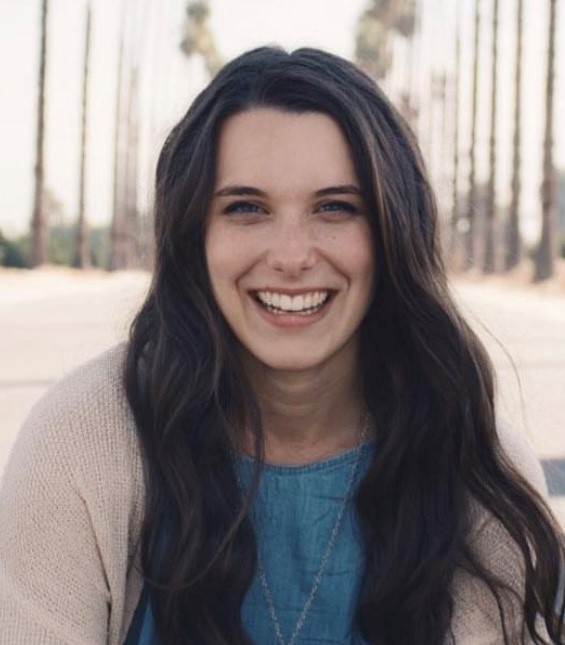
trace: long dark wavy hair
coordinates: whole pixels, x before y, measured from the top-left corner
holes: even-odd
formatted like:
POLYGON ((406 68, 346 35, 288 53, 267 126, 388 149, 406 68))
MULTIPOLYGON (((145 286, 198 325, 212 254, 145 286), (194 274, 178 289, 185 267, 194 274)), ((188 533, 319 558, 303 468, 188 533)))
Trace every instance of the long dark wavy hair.
POLYGON ((334 118, 349 143, 370 221, 375 252, 377 286, 373 302, 361 329, 365 400, 376 426, 378 450, 355 498, 364 544, 366 566, 355 623, 366 642, 382 645, 437 645, 449 638, 454 605, 453 578, 461 571, 478 579, 499 609, 503 642, 516 643, 507 596, 518 599, 523 615, 522 632, 538 643, 544 642, 543 628, 554 642, 562 643, 564 606, 557 603, 564 552, 562 535, 542 499, 513 466, 501 448, 495 422, 493 369, 482 345, 456 309, 449 292, 438 245, 436 207, 417 144, 407 124, 371 79, 346 60, 314 49, 301 49, 289 54, 277 48, 260 48, 245 54, 226 65, 195 101, 165 142, 157 167, 155 213, 156 256, 150 291, 131 328, 125 371, 126 393, 136 420, 145 466, 147 502, 142 539, 142 563, 161 640, 167 644, 243 645, 252 643, 241 622, 241 605, 256 568, 256 542, 247 511, 251 500, 241 501, 232 459, 244 426, 253 429, 257 456, 262 457, 263 436, 258 406, 237 358, 234 338, 213 297, 204 254, 207 219, 214 184, 218 134, 225 119, 237 113, 262 106, 293 113, 318 112, 334 118), (515 544, 525 580, 514 587, 496 577, 473 551, 470 538, 477 507, 485 511, 504 527, 515 544))

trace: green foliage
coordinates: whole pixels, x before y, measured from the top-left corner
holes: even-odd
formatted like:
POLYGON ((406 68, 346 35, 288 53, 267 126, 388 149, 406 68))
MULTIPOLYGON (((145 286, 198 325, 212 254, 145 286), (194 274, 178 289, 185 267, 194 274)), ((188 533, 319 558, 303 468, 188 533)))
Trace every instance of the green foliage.
POLYGON ((208 0, 196 0, 187 4, 185 23, 183 29, 183 36, 180 45, 181 51, 188 57, 199 54, 203 57, 207 70, 212 77, 222 68, 223 62, 216 45, 214 36, 208 23, 210 12, 208 0))
POLYGON ((7 267, 18 268, 24 268, 27 266, 28 250, 28 246, 22 242, 23 238, 16 240, 8 240, 0 230, 0 265, 7 267))
POLYGON ((53 226, 49 229, 48 248, 48 253, 49 263, 57 265, 62 265, 71 266, 74 258, 75 234, 74 227, 62 224, 53 226))
MULTIPOLYGON (((59 265, 72 266, 75 254, 76 232, 76 225, 58 224, 50 228, 48 244, 49 263, 59 265)), ((29 266, 31 243, 29 234, 11 240, 6 238, 0 230, 0 266, 24 268, 29 266)), ((93 267, 102 268, 107 268, 110 251, 110 239, 108 227, 99 227, 89 230, 90 259, 93 267)))
POLYGON ((355 57, 360 67, 376 79, 383 79, 390 71, 392 64, 391 36, 398 34, 405 38, 413 38, 416 22, 416 8, 414 0, 370 0, 368 8, 360 15, 357 27, 355 57))
POLYGON ((202 23, 209 17, 210 11, 207 2, 200 0, 192 2, 186 7, 187 16, 193 20, 198 23, 202 23))
POLYGON ((92 266, 100 268, 107 268, 109 263, 110 251, 110 229, 107 227, 100 227, 91 229, 90 234, 90 251, 92 266))
POLYGON ((388 47, 387 30, 371 11, 366 11, 361 17, 359 21, 356 37, 356 58, 359 65, 367 72, 377 79, 381 79, 385 76, 392 62, 390 51, 388 47))
MULTIPOLYGON (((50 228, 49 248, 50 250, 50 263, 71 266, 72 266, 75 258, 76 234, 76 225, 60 225, 50 228)), ((97 227, 89 230, 88 234, 90 253, 90 262, 93 267, 102 268, 107 267, 110 252, 109 241, 109 231, 108 227, 97 227)))

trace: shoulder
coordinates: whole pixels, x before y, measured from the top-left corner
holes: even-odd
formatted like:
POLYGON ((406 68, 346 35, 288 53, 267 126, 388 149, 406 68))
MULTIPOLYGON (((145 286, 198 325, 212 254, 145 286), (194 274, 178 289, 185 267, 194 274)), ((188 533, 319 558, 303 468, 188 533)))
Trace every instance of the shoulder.
MULTIPOLYGON (((547 500, 547 486, 542 467, 529 438, 506 421, 498 419, 497 424, 497 432, 501 450, 503 455, 517 474, 521 476, 539 496, 543 501, 547 500)), ((470 543, 479 553, 491 554, 497 549, 492 540, 496 541, 504 547, 512 542, 501 521, 477 501, 473 500, 470 507, 471 519, 470 543)))
POLYGON ((543 496, 547 496, 547 487, 542 467, 529 438, 524 432, 518 430, 507 421, 503 419, 499 419, 497 423, 497 430, 500 444, 505 454, 517 471, 543 496))
POLYGON ((108 625, 111 642, 117 642, 130 598, 137 594, 140 582, 134 569, 144 509, 143 470, 135 424, 123 387, 123 370, 126 346, 119 345, 74 370, 50 389, 33 408, 18 436, 2 477, 0 513, 0 562, 6 589, 15 604, 14 615, 23 617, 15 625, 31 624, 52 625, 61 634, 79 632, 108 636, 105 630, 108 625), (66 592, 70 587, 76 591, 71 599, 66 592))
POLYGON ((57 455, 77 458, 72 460, 76 473, 87 455, 90 462, 93 458, 110 457, 111 448, 124 448, 135 443, 135 426, 123 386, 123 367, 126 349, 124 344, 114 347, 70 372, 52 387, 33 407, 20 432, 14 448, 12 459, 30 449, 41 449, 57 455))
MULTIPOLYGON (((505 590, 500 600, 505 610, 505 622, 511 634, 511 642, 523 642, 521 634, 522 602, 524 595, 524 566, 523 555, 500 520, 491 512, 475 501, 471 507, 471 530, 468 545, 480 564, 500 581, 505 590)), ((495 645, 501 641, 502 628, 498 603, 487 584, 463 567, 456 572, 453 588, 454 610, 452 628, 457 643, 484 645, 495 645)), ((546 496, 547 490, 543 471, 529 438, 504 420, 497 420, 497 430, 501 449, 512 466, 542 498, 546 496)))
POLYGON ((122 382, 122 378, 126 347, 123 343, 108 350, 71 371, 48 390, 46 394, 35 404, 25 424, 24 429, 32 425, 42 424, 52 426, 54 421, 58 421, 56 427, 66 426, 68 421, 72 416, 74 428, 82 424, 92 424, 102 422, 106 425, 116 426, 116 416, 122 420, 126 419, 128 412, 122 382))
POLYGON ((134 419, 126 397, 123 382, 123 372, 126 349, 125 344, 120 344, 73 370, 51 388, 33 407, 18 436, 6 469, 5 479, 24 477, 30 471, 40 471, 49 479, 58 477, 73 484, 85 499, 103 499, 107 508, 117 504, 137 505, 141 503, 140 497, 143 477, 139 443, 134 419))
MULTIPOLYGON (((501 453, 517 473, 543 498, 547 498, 547 486, 542 467, 529 438, 525 433, 517 429, 505 419, 497 419, 497 432, 501 453)), ((475 539, 483 530, 486 524, 499 524, 499 521, 476 500, 472 499, 470 507, 471 531, 471 540, 475 539)))

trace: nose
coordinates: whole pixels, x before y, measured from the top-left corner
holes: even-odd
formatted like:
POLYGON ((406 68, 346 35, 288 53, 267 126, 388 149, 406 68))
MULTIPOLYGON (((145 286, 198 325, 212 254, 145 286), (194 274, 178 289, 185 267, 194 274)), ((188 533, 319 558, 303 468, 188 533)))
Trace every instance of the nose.
POLYGON ((280 273, 284 273, 290 276, 297 276, 316 265, 317 253, 312 237, 312 232, 307 222, 303 218, 281 219, 272 231, 273 236, 270 242, 267 257, 267 263, 270 268, 280 273))

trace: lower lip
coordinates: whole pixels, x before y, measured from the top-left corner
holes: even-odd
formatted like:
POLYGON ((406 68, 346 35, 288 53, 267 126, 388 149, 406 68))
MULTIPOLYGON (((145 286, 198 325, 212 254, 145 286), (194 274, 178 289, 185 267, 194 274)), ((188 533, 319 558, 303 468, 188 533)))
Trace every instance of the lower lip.
POLYGON ((314 313, 307 314, 285 313, 273 313, 258 303, 256 299, 252 296, 252 300, 263 318, 273 325, 280 327, 303 327, 314 324, 323 318, 329 310, 333 301, 333 296, 323 305, 321 309, 314 313))

